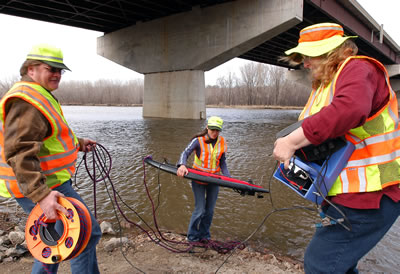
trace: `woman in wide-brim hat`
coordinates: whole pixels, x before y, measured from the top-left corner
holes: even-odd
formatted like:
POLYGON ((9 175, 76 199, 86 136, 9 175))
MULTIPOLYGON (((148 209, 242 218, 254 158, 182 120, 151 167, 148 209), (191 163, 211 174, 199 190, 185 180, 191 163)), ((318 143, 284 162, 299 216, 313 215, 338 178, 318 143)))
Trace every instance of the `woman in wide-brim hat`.
POLYGON ((356 55, 358 50, 351 36, 344 36, 343 26, 333 23, 323 23, 310 26, 301 30, 298 46, 285 52, 288 56, 283 59, 294 65, 303 64, 304 68, 310 70, 312 81, 312 93, 298 120, 303 120, 302 125, 287 136, 276 140, 273 153, 275 158, 287 167, 291 158, 296 150, 309 145, 318 145, 327 140, 343 136, 356 147, 349 160, 330 190, 322 208, 323 212, 331 222, 324 222, 325 226, 318 228, 305 252, 304 265, 306 273, 357 273, 357 262, 376 245, 396 220, 400 213, 400 173, 400 136, 396 95, 390 87, 389 77, 385 68, 378 60, 369 57, 356 55))

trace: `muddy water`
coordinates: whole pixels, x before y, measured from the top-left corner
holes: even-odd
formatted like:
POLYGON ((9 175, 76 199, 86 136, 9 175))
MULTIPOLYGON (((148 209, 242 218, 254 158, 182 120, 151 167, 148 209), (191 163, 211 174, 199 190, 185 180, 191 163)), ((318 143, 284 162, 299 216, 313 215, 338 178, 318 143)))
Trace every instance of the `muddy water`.
MULTIPOLYGON (((304 250, 314 231, 314 225, 319 221, 317 213, 304 209, 296 209, 276 212, 261 223, 272 210, 297 206, 314 208, 313 204, 305 200, 281 183, 271 178, 276 164, 271 155, 276 132, 295 122, 300 111, 295 110, 241 109, 220 109, 212 108, 207 110, 207 116, 218 115, 224 119, 224 128, 222 134, 228 142, 227 162, 232 177, 246 181, 250 179, 272 192, 261 198, 254 196, 242 196, 228 188, 221 188, 215 211, 211 232, 213 238, 224 239, 244 240, 259 227, 259 229, 250 240, 259 245, 302 260, 304 250)), ((157 161, 166 160, 174 164, 192 136, 205 127, 205 121, 195 120, 145 119, 141 117, 142 107, 88 107, 66 106, 64 112, 67 119, 77 135, 94 139, 106 147, 112 158, 111 178, 116 189, 126 204, 135 210, 146 222, 153 223, 152 208, 144 187, 144 169, 142 159, 149 154, 157 161)), ((146 182, 157 209, 156 214, 158 224, 161 228, 185 233, 193 207, 193 197, 189 181, 164 173, 160 173, 154 168, 146 166, 146 182)), ((397 272, 400 266, 397 258, 400 251, 400 225, 398 221, 381 243, 364 258, 360 264, 360 270, 392 273, 397 272)), ((98 218, 112 221, 116 220, 111 202, 103 183, 97 185, 97 210, 98 218)), ((84 169, 80 168, 77 175, 79 192, 93 209, 93 186, 84 169)), ((138 217, 126 207, 121 206, 126 215, 134 221, 142 224, 138 217)), ((0 209, 4 210, 13 202, 1 200, 0 209)))

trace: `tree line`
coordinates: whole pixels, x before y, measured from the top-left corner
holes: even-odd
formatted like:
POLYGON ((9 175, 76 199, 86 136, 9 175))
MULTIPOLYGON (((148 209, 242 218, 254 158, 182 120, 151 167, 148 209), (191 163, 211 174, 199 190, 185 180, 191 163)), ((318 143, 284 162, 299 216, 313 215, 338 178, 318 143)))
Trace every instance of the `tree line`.
POLYGON ((229 72, 228 74, 217 79, 217 84, 213 86, 207 86, 206 91, 206 104, 211 105, 233 106, 237 105, 258 106, 305 106, 310 93, 310 88, 304 86, 293 81, 287 80, 285 76, 286 70, 285 68, 253 62, 244 65, 239 68, 240 74, 238 77, 235 73, 229 72))
MULTIPOLYGON (((248 63, 239 68, 239 77, 235 73, 229 72, 223 76, 218 78, 216 85, 208 85, 205 92, 207 105, 230 106, 304 106, 310 93, 310 89, 285 78, 285 68, 258 63, 248 63)), ((116 80, 102 79, 94 81, 61 81, 59 88, 53 93, 62 104, 81 105, 143 105, 143 100, 144 84, 142 79, 138 79, 126 81, 116 80)), ((10 89, 13 84, 18 81, 18 77, 11 77, 11 78, 0 80, 0 90, 1 96, 10 89)))

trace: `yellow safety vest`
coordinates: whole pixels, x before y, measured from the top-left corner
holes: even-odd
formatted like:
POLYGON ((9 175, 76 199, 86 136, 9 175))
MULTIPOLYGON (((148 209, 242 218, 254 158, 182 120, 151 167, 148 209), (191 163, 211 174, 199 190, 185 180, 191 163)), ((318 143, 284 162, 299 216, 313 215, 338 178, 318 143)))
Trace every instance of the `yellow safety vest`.
POLYGON ((398 113, 397 99, 395 94, 390 85, 388 73, 383 65, 378 61, 372 58, 364 56, 353 56, 346 59, 339 69, 331 83, 327 86, 313 90, 306 105, 300 115, 299 120, 303 119, 320 111, 323 107, 328 105, 332 102, 336 86, 336 80, 347 63, 353 59, 364 59, 371 62, 384 72, 388 90, 390 97, 388 103, 374 115, 368 118, 363 125, 350 130, 345 135, 346 139, 355 145, 355 150, 352 154, 347 164, 338 177, 327 195, 332 196, 343 193, 351 193, 379 191, 383 188, 400 183, 400 133, 398 113))
POLYGON ((203 136, 197 138, 200 144, 201 150, 200 157, 195 156, 193 166, 193 168, 206 172, 213 173, 218 173, 220 170, 220 159, 223 153, 227 151, 227 145, 224 138, 222 136, 218 136, 218 139, 214 146, 205 142, 207 137, 203 136))
POLYGON ((6 163, 4 155, 4 122, 6 117, 5 108, 7 101, 12 98, 19 98, 31 104, 39 110, 46 118, 50 123, 52 131, 50 136, 43 141, 43 145, 38 155, 40 160, 41 169, 46 177, 46 183, 50 188, 54 188, 69 180, 75 172, 75 167, 79 145, 78 139, 68 125, 65 119, 59 103, 51 94, 38 84, 29 82, 18 82, 7 92, 0 102, 0 120, 1 124, 0 139, 1 151, 0 168, 0 195, 4 197, 9 197, 13 196, 17 198, 24 197, 18 185, 12 170, 6 163))

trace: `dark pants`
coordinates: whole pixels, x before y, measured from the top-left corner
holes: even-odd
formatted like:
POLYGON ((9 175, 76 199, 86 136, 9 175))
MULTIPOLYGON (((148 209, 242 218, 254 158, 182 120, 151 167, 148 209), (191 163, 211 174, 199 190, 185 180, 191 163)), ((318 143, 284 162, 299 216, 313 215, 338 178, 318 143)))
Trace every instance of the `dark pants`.
MULTIPOLYGON (((351 223, 351 231, 347 231, 340 224, 318 228, 307 248, 304 260, 305 273, 358 273, 357 268, 358 261, 374 247, 382 238, 394 223, 400 214, 400 202, 396 203, 384 195, 381 200, 380 209, 353 209, 342 206, 338 206, 345 214, 351 223)), ((327 215, 338 219, 343 217, 330 205, 326 211, 327 215)))
POLYGON ((211 184, 205 185, 199 184, 192 181, 192 189, 194 194, 195 202, 195 208, 192 214, 189 225, 187 237, 189 241, 199 241, 203 239, 211 239, 210 229, 212 221, 219 190, 219 186, 211 184))

